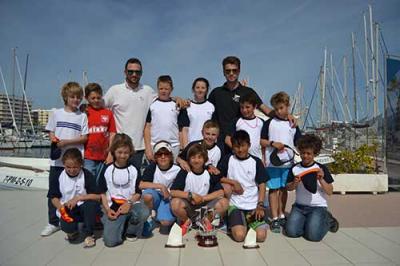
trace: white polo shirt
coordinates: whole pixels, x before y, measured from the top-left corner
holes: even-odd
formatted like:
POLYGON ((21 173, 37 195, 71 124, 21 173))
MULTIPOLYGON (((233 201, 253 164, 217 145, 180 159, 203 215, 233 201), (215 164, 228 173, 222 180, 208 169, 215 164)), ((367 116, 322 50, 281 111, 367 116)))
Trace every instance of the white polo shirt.
POLYGON ((126 82, 112 86, 104 96, 105 106, 113 112, 116 124, 117 132, 120 133, 125 133, 131 137, 136 150, 144 150, 143 130, 145 125, 146 117, 149 107, 153 100, 155 95, 153 90, 150 86, 141 84, 135 89, 130 88, 126 82))
POLYGON ((215 109, 214 105, 210 102, 206 100, 207 101, 197 103, 192 100, 190 106, 186 109, 189 120, 188 137, 189 142, 197 140, 202 139, 202 134, 201 132, 204 124, 207 120, 211 119, 213 113, 214 113, 215 109))
POLYGON ((210 174, 207 170, 203 170, 203 172, 197 174, 193 172, 186 172, 185 170, 181 170, 178 174, 171 187, 171 190, 178 190, 195 193, 204 196, 213 192, 219 190, 223 189, 219 181, 219 177, 210 174))
POLYGON ((152 162, 149 166, 147 166, 143 174, 143 176, 142 181, 146 182, 150 182, 158 184, 161 184, 165 186, 169 189, 171 186, 177 175, 181 169, 179 166, 173 164, 171 167, 165 170, 161 170, 156 163, 152 162))

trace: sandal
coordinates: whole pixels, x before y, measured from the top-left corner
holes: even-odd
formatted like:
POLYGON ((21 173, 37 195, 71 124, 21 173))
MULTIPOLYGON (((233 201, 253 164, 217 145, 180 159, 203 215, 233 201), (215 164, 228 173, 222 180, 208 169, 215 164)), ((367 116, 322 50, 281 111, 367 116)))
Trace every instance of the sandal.
POLYGON ((91 236, 87 236, 84 241, 84 248, 91 248, 95 246, 96 244, 96 240, 94 236, 93 235, 91 236))

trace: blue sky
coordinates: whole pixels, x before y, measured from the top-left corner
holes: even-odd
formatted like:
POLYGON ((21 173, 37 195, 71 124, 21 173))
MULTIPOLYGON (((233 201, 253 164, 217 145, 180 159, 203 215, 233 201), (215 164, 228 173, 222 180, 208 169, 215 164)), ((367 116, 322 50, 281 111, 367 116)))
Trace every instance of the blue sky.
POLYGON ((375 20, 380 23, 389 52, 400 55, 399 12, 400 0, 368 1, 225 1, 93 1, 58 1, 0 0, 0 64, 6 77, 9 93, 11 89, 11 49, 16 46, 21 66, 24 66, 26 53, 30 53, 30 65, 28 79, 28 96, 33 99, 34 107, 49 108, 62 106, 59 90, 62 84, 69 80, 82 81, 82 71, 87 70, 90 82, 99 82, 106 91, 112 84, 120 83, 123 79, 123 66, 128 57, 137 57, 142 60, 144 68, 143 82, 155 88, 156 78, 162 74, 169 74, 173 77, 175 85, 174 95, 191 97, 191 83, 198 76, 205 76, 214 88, 223 83, 221 60, 228 55, 238 55, 242 61, 242 77, 249 77, 251 86, 255 88, 266 103, 274 92, 284 90, 293 95, 298 83, 302 81, 308 100, 311 95, 323 57, 323 50, 326 45, 333 54, 337 70, 342 73, 340 62, 344 54, 350 58, 350 33, 355 30, 361 53, 363 50, 363 12, 367 11, 370 2, 373 6, 375 20))

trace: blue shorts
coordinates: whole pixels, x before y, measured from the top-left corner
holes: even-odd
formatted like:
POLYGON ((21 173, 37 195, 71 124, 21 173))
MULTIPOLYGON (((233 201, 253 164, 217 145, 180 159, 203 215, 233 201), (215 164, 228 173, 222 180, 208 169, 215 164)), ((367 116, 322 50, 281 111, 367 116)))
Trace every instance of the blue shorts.
POLYGON ((152 195, 153 203, 153 208, 157 213, 156 220, 159 221, 171 221, 171 222, 175 221, 175 218, 171 211, 170 207, 170 203, 169 199, 165 200, 164 200, 162 195, 160 191, 153 189, 144 189, 142 193, 143 195, 147 194, 152 195))
POLYGON ((278 189, 283 188, 286 186, 288 173, 290 168, 267 167, 266 167, 266 172, 270 179, 266 183, 268 188, 271 189, 278 189))

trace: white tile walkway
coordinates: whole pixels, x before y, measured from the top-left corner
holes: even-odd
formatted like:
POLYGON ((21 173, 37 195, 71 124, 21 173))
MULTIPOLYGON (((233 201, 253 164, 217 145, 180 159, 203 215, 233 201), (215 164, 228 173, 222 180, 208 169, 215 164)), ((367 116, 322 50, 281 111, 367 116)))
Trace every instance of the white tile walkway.
POLYGON ((400 227, 348 228, 341 228, 338 233, 334 234, 329 233, 321 243, 309 242, 303 239, 293 239, 287 238, 280 234, 269 233, 267 241, 260 245, 260 249, 254 250, 244 250, 240 243, 236 243, 224 234, 219 234, 219 247, 207 249, 197 247, 192 233, 185 239, 186 249, 168 249, 164 248, 167 238, 156 233, 154 237, 146 240, 139 240, 133 243, 127 242, 117 248, 105 248, 102 239, 98 239, 96 247, 89 249, 83 249, 81 244, 73 245, 65 242, 63 233, 59 232, 47 238, 43 238, 38 235, 46 222, 46 204, 45 191, 8 191, 0 190, 0 265, 131 265, 179 265, 202 266, 227 265, 232 266, 239 265, 243 266, 272 265, 394 265, 400 265, 400 227))

